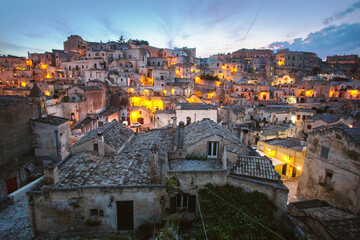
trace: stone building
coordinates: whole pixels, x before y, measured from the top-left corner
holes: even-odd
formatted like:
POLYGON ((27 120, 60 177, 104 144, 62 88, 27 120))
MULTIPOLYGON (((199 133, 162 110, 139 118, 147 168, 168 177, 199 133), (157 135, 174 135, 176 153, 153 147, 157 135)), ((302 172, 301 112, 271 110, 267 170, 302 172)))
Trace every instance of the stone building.
POLYGON ((210 119, 215 122, 217 122, 217 108, 211 105, 202 103, 177 103, 175 109, 176 110, 156 110, 154 120, 156 128, 160 128, 168 125, 173 123, 172 119, 176 119, 177 122, 183 121, 187 124, 194 122, 200 121, 206 118, 210 119))
POLYGON ((300 179, 297 191, 298 195, 306 199, 319 199, 324 200, 337 207, 346 208, 354 212, 359 213, 360 207, 360 164, 359 166, 360 152, 359 144, 360 142, 360 128, 350 128, 342 124, 325 126, 314 129, 308 136, 308 148, 303 173, 300 179))
POLYGON ((48 115, 46 116, 42 116, 38 118, 31 121, 32 125, 33 137, 35 152, 36 157, 52 157, 56 162, 60 161, 65 158, 69 155, 70 141, 70 125, 69 120, 64 118, 48 115))
POLYGON ((305 119, 303 122, 303 132, 307 134, 312 131, 316 128, 323 126, 334 125, 334 124, 343 123, 343 124, 353 126, 354 120, 351 116, 340 114, 336 114, 324 113, 322 114, 315 114, 310 118, 305 119))
POLYGON ((360 238, 360 217, 356 215, 332 206, 325 201, 315 200, 311 200, 307 201, 304 201, 289 203, 289 217, 291 221, 302 233, 301 235, 310 239, 317 239, 334 240, 343 239, 356 240, 360 238))
MULTIPOLYGON (((119 142, 113 154, 104 156, 100 151, 96 152, 92 149, 76 152, 68 160, 46 168, 44 180, 27 193, 33 230, 37 233, 73 230, 80 231, 103 231, 132 230, 149 221, 160 221, 173 214, 181 213, 189 219, 200 215, 196 207, 194 187, 202 188, 208 183, 219 185, 231 184, 236 186, 240 186, 247 191, 258 191, 267 194, 278 208, 277 214, 282 214, 286 209, 287 196, 288 190, 282 183, 280 177, 274 170, 270 160, 265 157, 258 156, 248 148, 240 144, 239 140, 228 130, 210 120, 206 119, 186 126, 181 121, 178 127, 174 125, 166 128, 156 129, 134 135, 126 141, 119 142), (168 178, 174 177, 179 180, 181 192, 172 195, 166 191, 165 184, 168 178)), ((94 139, 98 138, 98 150, 106 141, 106 130, 103 135, 95 133, 94 139)), ((111 136, 120 130, 116 129, 111 136)))
POLYGON ((28 170, 25 169, 34 162, 34 150, 30 120, 39 116, 38 108, 24 97, 12 96, 0 96, 0 137, 0 198, 4 197, 21 187, 28 179, 28 170))
POLYGON ((295 177, 300 176, 303 170, 306 152, 306 144, 302 141, 295 138, 279 138, 277 139, 272 139, 263 141, 259 141, 257 145, 258 149, 263 152, 268 156, 275 159, 281 161, 281 164, 277 164, 274 169, 284 178, 291 178, 295 177))

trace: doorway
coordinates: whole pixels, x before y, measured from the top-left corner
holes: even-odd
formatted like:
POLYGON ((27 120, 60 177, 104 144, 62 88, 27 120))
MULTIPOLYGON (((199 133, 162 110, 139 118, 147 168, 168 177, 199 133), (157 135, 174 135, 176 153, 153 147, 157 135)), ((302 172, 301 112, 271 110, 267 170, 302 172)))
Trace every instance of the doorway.
POLYGON ((118 230, 132 230, 134 229, 133 208, 133 201, 118 201, 117 204, 117 222, 118 230))

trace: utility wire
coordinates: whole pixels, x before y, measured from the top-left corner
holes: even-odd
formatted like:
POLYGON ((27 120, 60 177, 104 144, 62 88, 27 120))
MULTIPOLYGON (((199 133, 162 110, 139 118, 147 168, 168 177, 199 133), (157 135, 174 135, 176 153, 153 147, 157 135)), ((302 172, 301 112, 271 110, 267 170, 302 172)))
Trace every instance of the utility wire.
POLYGON ((209 189, 208 188, 204 188, 206 189, 211 193, 217 197, 230 206, 244 215, 249 218, 256 223, 260 225, 269 231, 277 236, 281 239, 285 240, 285 238, 284 238, 277 233, 273 231, 261 223, 257 221, 256 220, 245 213, 231 204, 209 189))
POLYGON ((207 234, 206 231, 205 226, 202 215, 199 202, 197 192, 195 188, 194 187, 197 203, 198 207, 202 223, 205 236, 205 239, 208 240, 207 234))
POLYGON ((254 24, 260 12, 263 7, 265 0, 263 0, 254 18, 247 31, 245 35, 242 40, 243 41, 245 40, 247 36, 254 24))

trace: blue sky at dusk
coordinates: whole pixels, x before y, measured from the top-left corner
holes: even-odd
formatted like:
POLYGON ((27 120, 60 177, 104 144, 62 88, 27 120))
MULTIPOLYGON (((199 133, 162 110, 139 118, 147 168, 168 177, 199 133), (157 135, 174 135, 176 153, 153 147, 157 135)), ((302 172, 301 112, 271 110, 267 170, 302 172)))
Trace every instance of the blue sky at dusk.
POLYGON ((304 0, 300 1, 278 0, 264 0, 244 1, 240 0, 220 1, 207 0, 187 1, 139 1, 74 1, 29 0, 17 1, 2 1, 2 9, 0 25, 0 54, 11 54, 21 56, 27 56, 27 52, 44 52, 53 49, 63 49, 63 43, 70 34, 78 34, 88 41, 99 41, 118 40, 121 34, 126 39, 134 38, 148 40, 150 45, 163 48, 184 47, 197 47, 197 56, 206 57, 211 54, 232 52, 241 48, 270 48, 274 49, 286 47, 296 51, 314 51, 323 59, 328 55, 341 54, 360 54, 360 1, 342 0, 304 0))

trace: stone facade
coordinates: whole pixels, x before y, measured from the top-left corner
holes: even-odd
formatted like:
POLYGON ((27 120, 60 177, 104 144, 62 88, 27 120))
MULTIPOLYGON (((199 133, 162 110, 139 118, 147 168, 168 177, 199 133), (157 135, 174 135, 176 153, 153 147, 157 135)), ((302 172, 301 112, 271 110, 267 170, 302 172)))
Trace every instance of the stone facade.
POLYGON ((359 145, 360 141, 359 136, 359 128, 350 128, 338 123, 338 125, 326 126, 315 129, 308 137, 308 149, 305 162, 304 170, 298 186, 298 195, 307 199, 318 199, 325 200, 336 207, 347 208, 354 212, 359 213, 360 207, 360 167, 359 162, 360 156, 359 145))
POLYGON ((38 106, 32 103, 23 97, 11 96, 0 96, 0 125, 1 123, 0 134, 1 137, 0 146, 0 197, 6 196, 9 192, 17 189, 27 181, 26 167, 34 160, 34 147, 32 139, 32 132, 30 123, 31 119, 39 117, 38 106), (9 184, 10 184, 16 187, 11 190, 9 184))

